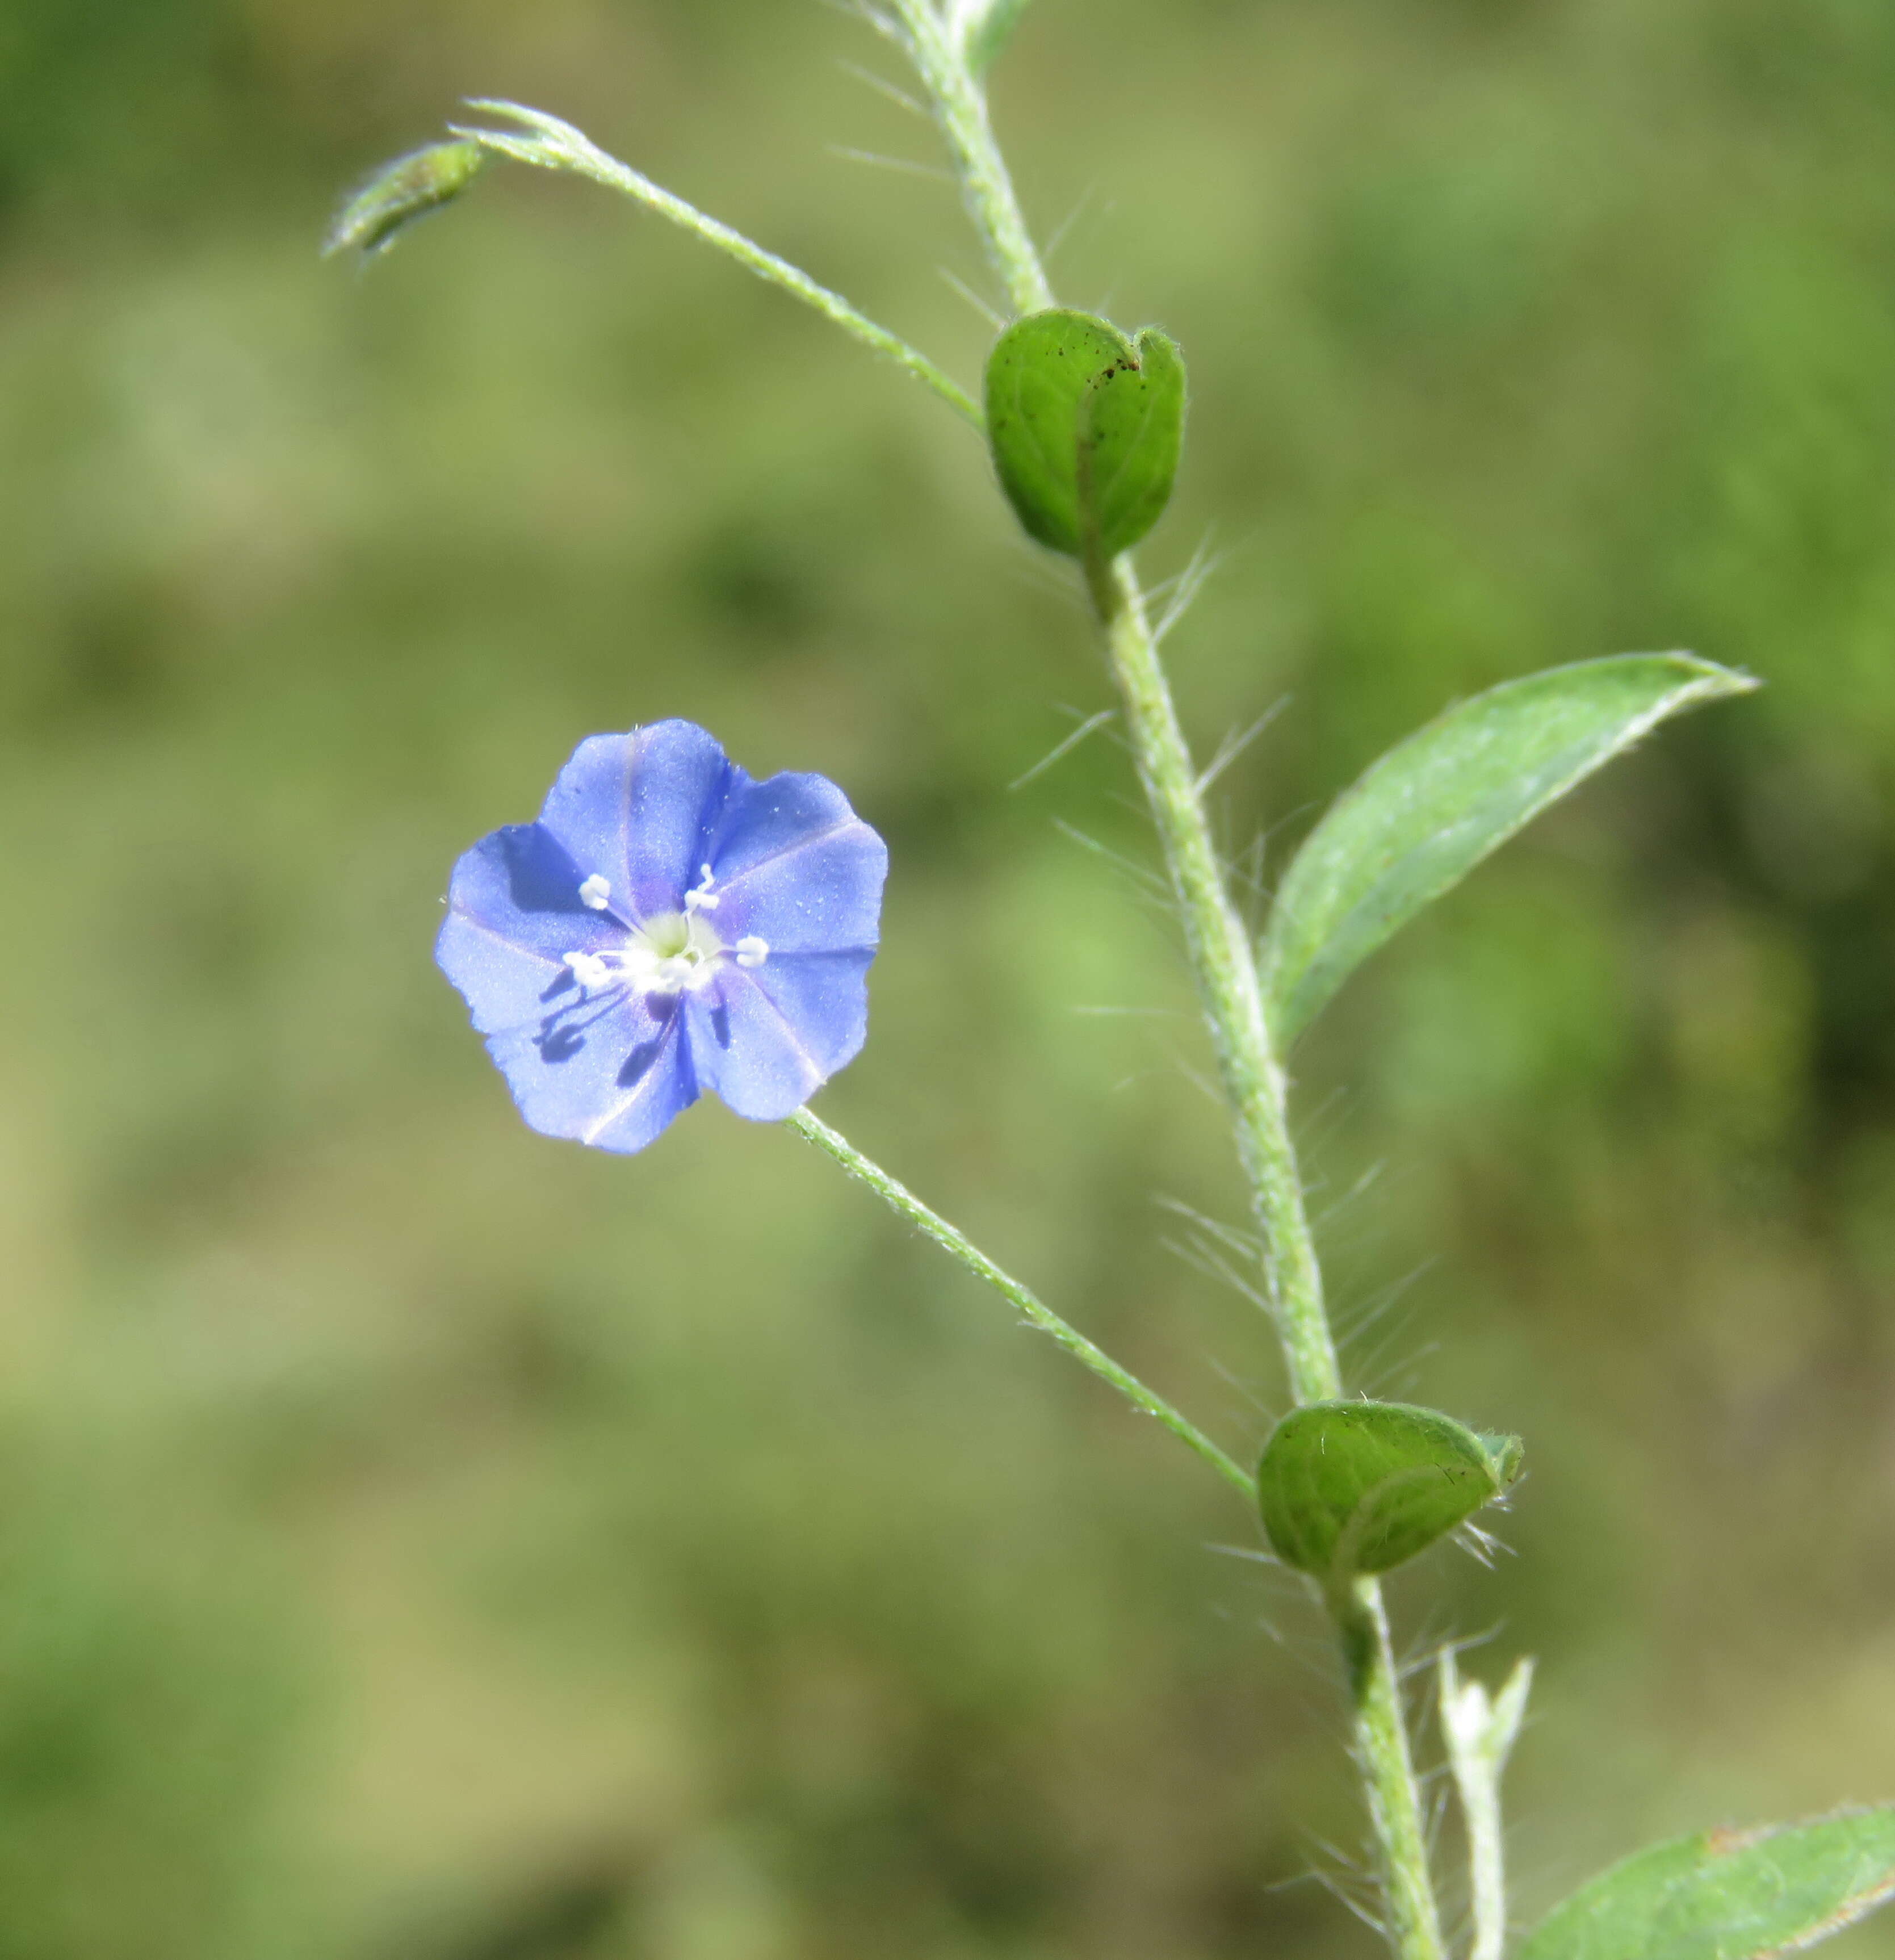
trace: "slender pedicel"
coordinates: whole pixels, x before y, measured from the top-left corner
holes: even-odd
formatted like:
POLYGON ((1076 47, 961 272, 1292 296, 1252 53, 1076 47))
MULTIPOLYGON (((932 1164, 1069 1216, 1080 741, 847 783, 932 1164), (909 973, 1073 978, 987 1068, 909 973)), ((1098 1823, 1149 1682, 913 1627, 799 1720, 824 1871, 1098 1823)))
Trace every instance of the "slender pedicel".
POLYGON ((625 195, 727 253, 752 272, 816 309, 870 348, 904 368, 978 429, 984 419, 974 400, 926 356, 795 266, 650 180, 633 167, 601 149, 577 128, 545 113, 501 100, 471 99, 469 107, 523 123, 533 133, 525 135, 472 126, 452 126, 452 134, 521 163, 583 176, 625 195))
POLYGON ((805 1108, 788 1119, 788 1126, 828 1155, 857 1180, 866 1185, 900 1215, 1015 1306, 1029 1324, 1048 1335, 1146 1414, 1150 1415, 1212 1465, 1249 1503, 1254 1501, 1255 1480, 1176 1410, 1067 1322, 900 1183, 805 1108))

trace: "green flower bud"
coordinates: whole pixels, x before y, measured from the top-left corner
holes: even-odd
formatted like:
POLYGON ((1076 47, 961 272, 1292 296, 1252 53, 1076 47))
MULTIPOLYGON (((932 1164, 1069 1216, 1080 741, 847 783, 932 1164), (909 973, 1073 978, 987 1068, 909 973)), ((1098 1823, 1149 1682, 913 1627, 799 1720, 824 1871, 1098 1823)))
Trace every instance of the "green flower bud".
POLYGON ((480 144, 462 139, 436 143, 396 158, 380 169, 346 201, 335 216, 323 244, 325 256, 353 249, 367 256, 385 250, 402 227, 458 197, 488 161, 480 144))

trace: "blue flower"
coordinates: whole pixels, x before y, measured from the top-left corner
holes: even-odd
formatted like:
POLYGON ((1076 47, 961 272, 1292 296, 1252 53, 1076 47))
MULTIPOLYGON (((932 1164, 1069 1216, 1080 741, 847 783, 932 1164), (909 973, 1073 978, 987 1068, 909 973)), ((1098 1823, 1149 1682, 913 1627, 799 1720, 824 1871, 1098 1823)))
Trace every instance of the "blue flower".
POLYGON ((623 1153, 643 1149, 707 1089, 741 1116, 765 1122, 785 1118, 860 1050, 866 1031, 866 975, 876 947, 886 848, 833 784, 816 774, 782 774, 756 782, 701 727, 676 719, 583 741, 559 775, 536 822, 498 829, 464 854, 455 867, 436 959, 466 1001, 526 1122, 538 1131, 623 1153))

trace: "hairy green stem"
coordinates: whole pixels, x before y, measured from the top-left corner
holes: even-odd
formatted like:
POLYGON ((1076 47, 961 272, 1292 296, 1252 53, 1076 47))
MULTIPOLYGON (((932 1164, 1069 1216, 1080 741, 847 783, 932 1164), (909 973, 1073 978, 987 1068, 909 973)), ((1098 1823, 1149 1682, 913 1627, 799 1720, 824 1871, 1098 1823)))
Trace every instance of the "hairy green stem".
POLYGON ((1057 1314, 895 1179, 806 1109, 787 1119, 788 1126, 830 1157, 854 1178, 870 1188, 894 1211, 1013 1305, 1030 1325, 1043 1332, 1201 1456, 1249 1501, 1254 1501, 1254 1479, 1184 1417, 1057 1314))
MULTIPOLYGON (((1340 1376, 1289 1125, 1287 1081, 1270 1036, 1248 931, 1232 898, 1206 819, 1194 766, 1163 672, 1139 583, 1129 557, 1086 566, 1087 585, 1123 705, 1137 768, 1153 814, 1214 1046, 1269 1264, 1269 1287, 1295 1398, 1302 1404, 1340 1395, 1340 1376)), ((1332 1605, 1349 1667, 1355 1751, 1382 1858, 1391 1943, 1402 1960, 1444 1960, 1421 1808, 1385 1608, 1377 1582, 1364 1579, 1332 1605)), ((1053 292, 993 135, 981 86, 928 0, 895 0, 917 70, 930 93, 975 223, 1017 310, 1026 313, 1053 304, 1053 292)))
POLYGON ((926 84, 952 157, 965 201, 984 250, 1017 312, 1030 313, 1054 304, 1053 291, 1022 214, 1001 152, 991 131, 984 91, 966 62, 965 53, 930 0, 896 0, 897 10, 917 71, 926 84))
POLYGON ((576 127, 538 110, 502 100, 475 99, 469 107, 518 120, 532 133, 523 135, 469 126, 450 126, 453 134, 478 142, 487 151, 531 165, 581 175, 625 195, 720 250, 754 273, 809 305, 868 347, 907 370, 978 428, 984 426, 983 412, 971 397, 922 354, 798 268, 657 184, 595 145, 576 127))
POLYGON ((1295 1398, 1299 1404, 1337 1398, 1342 1385, 1287 1116, 1287 1082, 1272 1050, 1249 934, 1230 894, 1204 816, 1191 755, 1167 685, 1137 581, 1127 558, 1097 570, 1090 583, 1125 714, 1135 764, 1155 819, 1227 1098, 1235 1115, 1237 1143, 1270 1261, 1269 1287, 1295 1398))
POLYGON ((1382 1850, 1388 1937, 1403 1960, 1442 1960, 1445 1953, 1429 1860, 1426 1831, 1413 1765, 1388 1615, 1379 1586, 1374 1579, 1360 1578, 1331 1607, 1340 1632, 1353 1704, 1353 1748, 1367 1797, 1374 1833, 1382 1850))

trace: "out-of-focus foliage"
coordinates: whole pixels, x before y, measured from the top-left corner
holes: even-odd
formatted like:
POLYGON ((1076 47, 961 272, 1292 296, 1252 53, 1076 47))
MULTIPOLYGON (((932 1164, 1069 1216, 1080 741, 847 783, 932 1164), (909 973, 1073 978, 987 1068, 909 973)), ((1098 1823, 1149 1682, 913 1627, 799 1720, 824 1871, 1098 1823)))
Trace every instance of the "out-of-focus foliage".
POLYGON ((1798 1825, 1753 1831, 1700 1832, 1635 1855, 1585 1885, 1536 1929, 1522 1950, 1522 1960, 1615 1960, 1621 1955, 1665 1953, 1680 1960, 1758 1960, 1805 1949, 1886 1903, 1895 1886, 1895 1811, 1849 1811, 1798 1825))
MULTIPOLYGON (((1286 1579, 1206 1548, 1260 1548, 1254 1519, 778 1132, 695 1110, 657 1150, 602 1161, 527 1134, 428 948, 454 855, 496 822, 529 816, 549 772, 583 733, 684 714, 753 769, 815 768, 889 838, 894 868, 868 1048, 825 1113, 1234 1447, 1249 1449, 1283 1390, 1254 1309, 1162 1242, 1192 1242, 1168 1197, 1223 1220, 1240 1217, 1168 922, 1135 876, 1073 842, 1150 857, 1109 739, 1098 736, 1015 794, 1009 788, 1107 691, 1061 574, 1019 539, 976 438, 817 320, 603 194, 498 169, 367 275, 316 256, 336 195, 466 93, 499 91, 568 115, 660 179, 809 266, 974 383, 990 330, 936 273, 980 282, 952 192, 851 161, 834 144, 934 161, 929 132, 841 65, 887 72, 876 40, 839 14, 784 0, 14 0, 0 14, 0 808, 11 956, 0 990, 0 1956, 21 1960, 1148 1960, 1371 1950, 1312 1883, 1289 1884, 1356 1831, 1315 1622, 1286 1579)), ((1511 1780, 1521 1911, 1528 1921, 1586 1874, 1655 1838, 1889 1796, 1895 1759, 1895 17, 1879 0, 1042 0, 997 66, 996 103, 1044 231, 1077 210, 1057 259, 1063 298, 1175 335, 1200 412, 1172 511, 1144 557, 1159 576, 1208 534, 1221 562, 1170 645, 1194 737, 1208 756, 1287 695, 1270 730, 1219 778, 1220 824, 1239 858, 1267 827, 1267 881, 1324 799, 1447 701, 1541 666, 1631 648, 1690 647, 1769 683, 1694 719, 1549 817, 1365 970, 1298 1053, 1353 1385, 1525 1434, 1531 1462, 1505 1535, 1521 1554, 1486 1571, 1438 1557, 1395 1582, 1410 1631, 1503 1626, 1544 1658, 1511 1780)), ((1895 1953, 1886 1921, 1837 1943, 1838 1955, 1895 1953)))

